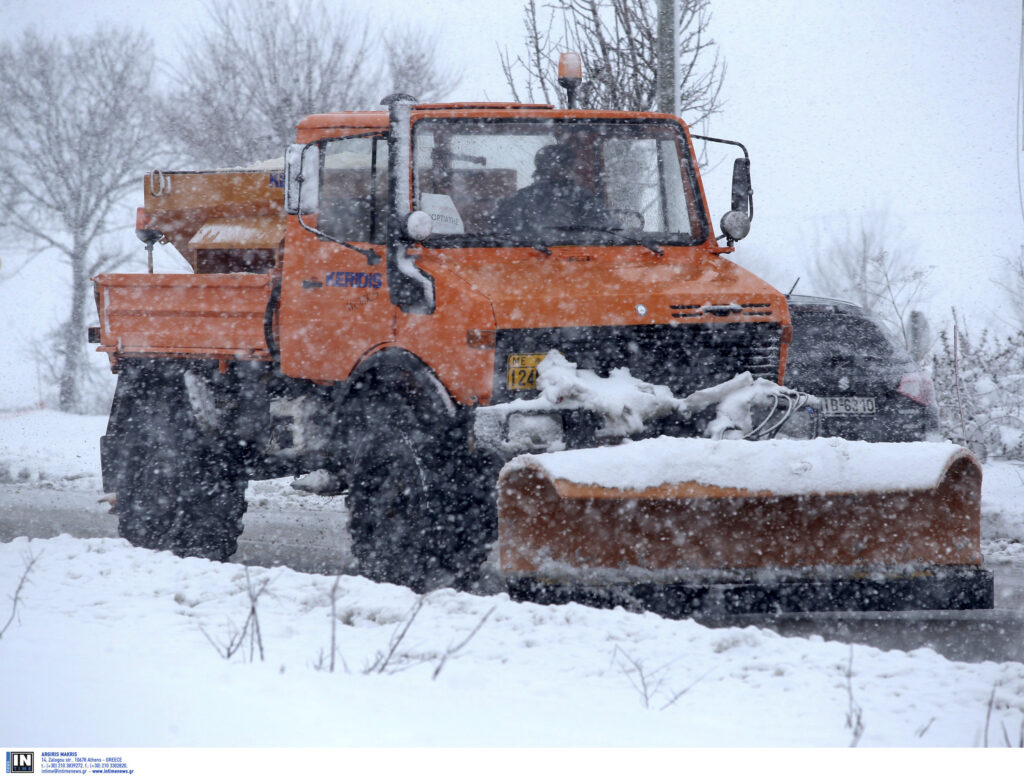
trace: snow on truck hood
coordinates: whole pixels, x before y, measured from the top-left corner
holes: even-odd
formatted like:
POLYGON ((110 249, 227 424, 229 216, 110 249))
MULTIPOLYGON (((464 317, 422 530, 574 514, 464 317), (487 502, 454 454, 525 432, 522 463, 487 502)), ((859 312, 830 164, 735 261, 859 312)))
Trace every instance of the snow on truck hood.
POLYGON ((937 487, 954 461, 971 453, 952 443, 872 443, 832 438, 805 440, 715 440, 661 437, 609 447, 517 456, 504 467, 503 474, 520 469, 537 469, 552 479, 619 490, 636 491, 684 482, 745 491, 754 494, 768 492, 781 497, 818 493, 925 490, 937 487))
MULTIPOLYGON (((552 256, 529 255, 531 249, 509 249, 506 255, 482 260, 469 254, 444 253, 419 262, 431 275, 454 274, 491 302, 498 328, 531 328, 568 326, 631 325, 681 322, 673 305, 770 304, 773 319, 787 316, 784 297, 767 283, 729 261, 716 256, 687 254, 685 260, 655 259, 644 248, 628 247, 573 248, 552 246, 552 256)), ((763 306, 757 320, 765 320, 763 306)))

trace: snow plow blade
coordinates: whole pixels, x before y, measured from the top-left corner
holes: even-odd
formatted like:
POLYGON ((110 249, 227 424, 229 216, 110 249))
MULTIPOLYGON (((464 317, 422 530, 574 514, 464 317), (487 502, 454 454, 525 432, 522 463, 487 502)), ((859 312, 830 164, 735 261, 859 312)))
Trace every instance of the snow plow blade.
POLYGON ((832 439, 759 441, 660 438, 611 447, 519 456, 502 468, 498 488, 500 566, 512 598, 543 603, 581 602, 589 605, 651 611, 670 617, 710 614, 993 608, 992 573, 981 567, 980 534, 981 467, 969 451, 949 443, 869 443, 832 439))

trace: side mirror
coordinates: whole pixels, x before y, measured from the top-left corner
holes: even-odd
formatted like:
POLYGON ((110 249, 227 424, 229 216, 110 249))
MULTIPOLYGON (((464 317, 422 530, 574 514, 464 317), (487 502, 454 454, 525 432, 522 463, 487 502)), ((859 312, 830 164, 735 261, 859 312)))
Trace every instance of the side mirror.
POLYGON ((425 240, 430 236, 433 230, 433 222, 431 216, 426 212, 421 210, 417 210, 409 213, 405 223, 405 233, 408 238, 413 241, 418 242, 425 240))
POLYGON ((285 213, 292 215, 303 215, 317 212, 319 188, 319 147, 314 144, 293 144, 287 148, 285 156, 285 213))
POLYGON ((731 190, 731 209, 722 217, 721 228, 730 246, 737 240, 743 239, 749 232, 754 213, 750 168, 750 158, 745 146, 737 141, 700 135, 691 135, 691 138, 739 147, 743 153, 743 157, 734 160, 731 190))
POLYGON ((751 206, 752 190, 749 158, 740 157, 734 160, 734 165, 732 183, 732 194, 731 209, 744 212, 750 214, 751 206))
POLYGON ((731 210, 724 215, 721 220, 721 229, 730 242, 741 240, 749 234, 753 212, 752 189, 750 170, 750 160, 746 157, 735 158, 734 164, 731 191, 731 210))
POLYGON ((732 210, 723 215, 720 223, 721 229, 730 242, 741 240, 749 234, 751 222, 749 216, 744 212, 737 210, 732 210))

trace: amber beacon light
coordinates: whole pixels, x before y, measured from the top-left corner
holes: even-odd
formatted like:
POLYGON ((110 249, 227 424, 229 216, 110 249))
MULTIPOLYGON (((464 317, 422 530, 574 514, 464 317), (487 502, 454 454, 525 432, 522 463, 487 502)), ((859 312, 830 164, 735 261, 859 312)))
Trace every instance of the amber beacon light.
POLYGON ((568 107, 573 110, 576 106, 576 92, 582 82, 582 64, 580 55, 575 52, 565 52, 560 55, 558 71, 558 83, 566 90, 568 107))

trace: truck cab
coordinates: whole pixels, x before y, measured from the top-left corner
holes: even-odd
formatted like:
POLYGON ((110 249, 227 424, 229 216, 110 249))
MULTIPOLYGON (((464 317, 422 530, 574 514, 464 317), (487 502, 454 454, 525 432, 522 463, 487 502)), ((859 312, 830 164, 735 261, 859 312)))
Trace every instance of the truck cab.
POLYGON ((745 371, 774 380, 781 380, 789 315, 782 295, 723 256, 733 249, 716 241, 685 125, 668 115, 556 110, 546 105, 460 104, 409 106, 409 120, 390 121, 386 113, 324 114, 300 123, 295 156, 308 173, 298 182, 299 164, 289 169, 288 184, 304 192, 288 221, 279 323, 281 370, 289 376, 320 380, 344 379, 373 352, 396 347, 414 354, 431 369, 459 405, 486 404, 530 396, 536 385, 536 360, 554 347, 582 367, 604 372, 624 365, 641 378, 685 393, 745 371), (414 216, 429 217, 430 232, 414 240, 404 233, 405 221, 414 216), (551 150, 563 155, 558 169, 543 169, 551 150), (389 171, 390 155, 405 152, 409 162, 389 171))

